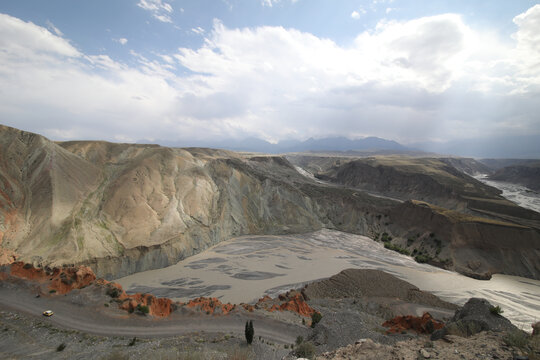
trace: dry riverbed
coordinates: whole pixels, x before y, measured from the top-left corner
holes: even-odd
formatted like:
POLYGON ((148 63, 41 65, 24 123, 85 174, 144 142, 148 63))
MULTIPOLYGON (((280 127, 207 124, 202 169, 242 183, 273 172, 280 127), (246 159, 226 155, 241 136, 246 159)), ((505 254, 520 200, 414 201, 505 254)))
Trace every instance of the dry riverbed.
POLYGON ((477 280, 425 264, 418 264, 411 258, 387 249, 367 237, 330 230, 323 230, 312 233, 298 235, 260 236, 245 236, 225 241, 199 254, 166 268, 139 273, 116 280, 129 292, 146 292, 183 301, 196 296, 214 296, 225 302, 253 302, 264 294, 273 295, 315 280, 329 277, 347 268, 364 268, 382 270, 455 304, 462 305, 471 297, 483 297, 504 309, 504 315, 519 327, 530 331, 530 324, 540 319, 540 281, 505 275, 494 275, 490 281, 477 280))

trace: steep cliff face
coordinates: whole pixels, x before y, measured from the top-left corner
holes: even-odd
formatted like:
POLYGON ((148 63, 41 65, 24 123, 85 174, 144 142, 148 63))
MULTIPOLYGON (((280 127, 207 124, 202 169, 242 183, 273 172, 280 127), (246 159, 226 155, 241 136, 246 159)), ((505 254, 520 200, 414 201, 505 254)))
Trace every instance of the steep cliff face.
POLYGON ((500 195, 501 191, 480 182, 464 172, 482 171, 483 165, 471 159, 435 158, 412 158, 400 156, 383 156, 364 158, 334 158, 332 163, 328 158, 308 157, 297 156, 290 158, 294 163, 314 171, 316 177, 322 180, 403 200, 418 200, 427 202, 450 209, 475 215, 502 220, 540 229, 540 214, 534 211, 520 207, 500 195))
POLYGON ((66 240, 64 236, 69 231, 69 225, 74 221, 73 214, 79 211, 83 199, 96 188, 102 176, 101 171, 90 163, 40 136, 0 125, 0 239, 2 246, 19 254, 25 254, 29 257, 36 255, 53 258, 70 256, 79 246, 76 239, 66 240))
POLYGON ((150 145, 113 144, 102 142, 70 142, 56 144, 40 136, 5 127, 0 130, 3 161, 1 170, 2 188, 2 248, 16 253, 20 260, 47 265, 89 264, 99 276, 111 278, 149 269, 164 267, 226 239, 243 234, 266 234, 307 232, 326 227, 367 233, 377 214, 369 198, 346 189, 332 189, 328 191, 298 173, 290 163, 281 157, 263 156, 243 156, 227 151, 203 149, 173 149, 150 145))
POLYGON ((540 279, 540 232, 536 229, 509 223, 473 216, 442 208, 418 201, 408 201, 393 209, 390 213, 390 220, 391 224, 388 228, 390 232, 410 241, 398 241, 404 248, 408 246, 411 251, 419 246, 426 247, 430 246, 429 242, 437 242, 438 249, 428 255, 434 258, 428 261, 436 263, 444 262, 445 267, 470 276, 481 278, 489 278, 491 274, 499 273, 540 279), (415 234, 427 231, 431 233, 427 238, 416 240, 415 234), (408 229, 404 234, 403 229, 408 229))
MULTIPOLYGON (((0 259, 2 263, 18 260, 49 266, 76 264, 89 265, 99 277, 110 279, 141 271, 165 267, 229 238, 242 235, 300 233, 327 228, 379 238, 387 231, 404 247, 412 233, 417 234, 411 246, 419 249, 434 240, 429 237, 430 232, 438 233, 441 243, 436 264, 475 274, 499 272, 539 278, 538 264, 539 232, 528 227, 492 220, 470 221, 470 215, 453 215, 441 210, 370 195, 355 188, 359 184, 387 195, 398 193, 425 194, 424 200, 444 199, 444 203, 459 208, 464 194, 470 195, 467 204, 471 204, 476 194, 481 204, 492 189, 458 181, 463 174, 440 161, 430 168, 424 163, 413 164, 403 158, 399 169, 349 161, 337 164, 332 160, 323 160, 331 169, 326 176, 341 180, 339 184, 322 183, 300 174, 284 157, 244 155, 227 151, 195 148, 177 149, 151 145, 117 144, 89 141, 54 143, 41 136, 2 126, 0 130, 0 259), (443 186, 447 181, 458 183, 458 187, 443 186)), ((496 207, 488 212, 499 216, 497 199, 489 199, 496 207)), ((529 222, 535 224, 535 212, 529 222)), ((439 248, 431 247, 433 253, 439 248)))
POLYGON ((529 188, 536 191, 540 191, 540 161, 533 163, 529 163, 522 165, 508 166, 498 170, 490 176, 490 179, 495 180, 509 182, 513 183, 520 184, 529 188))

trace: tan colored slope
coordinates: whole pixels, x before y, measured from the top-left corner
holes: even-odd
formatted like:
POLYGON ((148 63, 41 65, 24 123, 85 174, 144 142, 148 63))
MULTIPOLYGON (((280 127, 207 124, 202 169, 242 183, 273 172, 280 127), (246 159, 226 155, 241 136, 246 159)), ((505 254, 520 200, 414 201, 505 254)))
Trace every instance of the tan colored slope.
POLYGON ((282 171, 285 177, 302 177, 285 160, 262 157, 246 158, 227 151, 203 149, 174 149, 151 145, 113 144, 102 142, 80 142, 54 143, 41 136, 2 126, 0 130, 1 153, 9 155, 2 159, 1 174, 2 185, 1 232, 3 236, 3 248, 16 252, 21 260, 52 265, 79 263, 88 263, 101 275, 109 277, 125 275, 133 272, 166 266, 235 235, 259 233, 304 232, 322 228, 322 224, 314 210, 313 201, 289 182, 280 181, 282 171))
POLYGON ((96 188, 102 176, 101 171, 93 165, 56 145, 41 136, 7 127, 1 125, 0 130, 0 176, 1 190, 4 195, 1 211, 3 239, 3 246, 11 249, 20 254, 31 254, 36 257, 48 258, 61 257, 63 253, 67 255, 72 252, 68 248, 77 248, 77 243, 64 243, 62 235, 65 231, 65 224, 72 222, 73 214, 81 205, 81 201, 96 188))
MULTIPOLYGON (((386 231, 405 242, 412 233, 439 232, 437 217, 431 216, 432 211, 424 212, 407 211, 403 217, 398 202, 374 196, 347 187, 322 184, 303 176, 283 157, 241 154, 220 150, 193 148, 183 149, 167 148, 153 145, 118 144, 96 141, 54 143, 41 136, 2 126, 0 133, 0 258, 8 260, 14 252, 23 261, 46 265, 79 264, 90 265, 99 277, 116 278, 140 271, 165 267, 236 235, 302 233, 327 228, 376 237, 386 231)), ((540 266, 527 249, 536 249, 540 236, 532 230, 506 226, 500 231, 481 225, 455 227, 446 221, 440 226, 451 231, 442 237, 443 245, 464 243, 468 258, 479 257, 485 259, 485 265, 477 267, 478 271, 500 272, 535 277, 540 276, 540 266), (492 252, 485 244, 479 247, 477 239, 487 239, 494 236, 496 249, 492 252), (519 248, 512 247, 511 241, 496 234, 511 238, 526 235, 519 248), (496 270, 502 259, 512 259, 502 272, 496 270)), ((449 250, 443 247, 441 254, 456 260, 455 264, 445 264, 449 268, 461 266, 449 250)))

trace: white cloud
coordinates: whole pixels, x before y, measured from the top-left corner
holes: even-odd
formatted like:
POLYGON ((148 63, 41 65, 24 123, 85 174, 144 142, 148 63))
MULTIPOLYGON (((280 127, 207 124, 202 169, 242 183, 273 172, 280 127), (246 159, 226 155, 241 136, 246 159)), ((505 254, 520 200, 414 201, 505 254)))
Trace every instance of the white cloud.
POLYGON ((516 57, 521 67, 522 72, 519 73, 528 76, 533 72, 536 81, 540 79, 540 5, 535 5, 523 13, 515 17, 513 20, 519 29, 513 36, 517 42, 516 51, 516 57))
POLYGON ((197 28, 192 28, 191 31, 197 34, 201 35, 205 33, 205 30, 201 27, 195 27, 197 28))
POLYGON ((62 37, 63 35, 63 34, 49 19, 48 21, 47 19, 46 24, 49 30, 53 31, 56 35, 62 37))
POLYGON ((388 14, 391 12, 396 10, 396 8, 393 8, 387 7, 385 11, 387 15, 388 14))
POLYGON ((104 54, 83 54, 64 39, 39 26, 5 15, 0 17, 0 112, 9 125, 33 130, 57 137, 119 139, 189 139, 237 136, 258 136, 271 140, 293 137, 340 135, 358 136, 375 135, 407 142, 438 138, 453 138, 500 133, 539 133, 537 115, 540 111, 540 77, 535 62, 539 57, 537 18, 540 7, 535 7, 513 19, 518 27, 512 44, 499 39, 497 33, 474 31, 459 15, 447 14, 405 21, 385 21, 358 35, 352 44, 344 46, 306 32, 278 27, 231 29, 216 21, 212 30, 207 30, 205 42, 197 49, 181 48, 177 53, 148 55, 131 52, 136 66, 121 63, 104 54))
POLYGON ((350 16, 352 16, 350 17, 356 20, 359 19, 361 15, 360 14, 358 11, 353 11, 350 16))
POLYGON ((170 15, 173 11, 172 6, 168 3, 164 2, 161 0, 139 0, 137 6, 148 11, 152 12, 153 17, 162 22, 172 23, 172 19, 171 19, 170 15))
POLYGON ((264 6, 272 7, 273 5, 274 4, 280 2, 280 0, 261 0, 261 4, 264 6))
POLYGON ((129 39, 123 38, 119 38, 117 39, 113 39, 113 41, 120 43, 122 45, 123 45, 127 44, 128 40, 129 39))
MULTIPOLYGON (((281 0, 261 0, 261 2, 262 6, 271 7, 276 4, 281 2, 281 0)), ((290 0, 290 2, 294 4, 295 3, 300 0, 290 0)), ((232 6, 229 7, 232 9, 232 6)))
POLYGON ((0 14, 0 32, 3 36, 0 36, 0 48, 2 48, 2 56, 13 57, 22 55, 33 52, 41 56, 52 55, 58 55, 70 57, 76 57, 81 55, 78 50, 71 45, 67 40, 53 34, 45 28, 35 25, 31 22, 27 23, 17 18, 4 14, 0 14))

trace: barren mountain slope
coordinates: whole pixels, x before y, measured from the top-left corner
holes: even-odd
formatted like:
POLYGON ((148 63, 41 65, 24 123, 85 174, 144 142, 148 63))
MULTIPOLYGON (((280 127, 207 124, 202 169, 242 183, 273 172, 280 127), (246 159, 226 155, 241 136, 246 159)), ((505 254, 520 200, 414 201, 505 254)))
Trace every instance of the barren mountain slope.
POLYGON ((316 177, 322 180, 384 195, 404 200, 420 200, 450 209, 491 218, 498 219, 540 229, 540 214, 520 207, 500 195, 501 191, 485 184, 464 173, 466 171, 480 171, 484 166, 471 159, 429 158, 415 158, 400 156, 380 156, 365 158, 334 158, 332 163, 328 158, 310 157, 290 157, 292 162, 313 172, 316 177))
POLYGON ((472 221, 467 217, 436 217, 416 203, 401 204, 394 200, 373 196, 345 185, 321 183, 302 175, 285 158, 278 156, 244 155, 227 151, 195 148, 181 149, 160 147, 155 145, 115 144, 96 141, 54 143, 41 136, 6 127, 0 128, 0 261, 10 261, 14 253, 20 260, 45 265, 82 264, 90 265, 99 277, 114 278, 145 270, 165 267, 234 236, 253 234, 303 233, 324 228, 335 229, 382 239, 385 232, 391 234, 395 243, 407 246, 414 231, 415 238, 409 248, 418 248, 431 256, 434 264, 480 276, 496 272, 539 278, 540 274, 539 254, 540 234, 526 226, 516 226, 497 220, 503 231, 491 231, 490 223, 473 221, 474 230, 456 231, 472 221), (436 232, 440 239, 438 253, 425 248, 431 232, 436 232), (467 249, 467 257, 457 256, 456 248, 467 249), (514 239, 526 239, 518 247, 514 239), (470 257, 478 258, 480 262, 467 262, 470 257), (478 238, 488 242, 478 247, 478 238), (504 261, 512 265, 500 267, 504 261))
POLYGON ((198 149, 173 149, 150 145, 112 144, 104 142, 70 142, 57 144, 37 135, 3 127, 1 131, 2 147, 2 222, 3 248, 16 252, 20 259, 50 265, 73 263, 90 264, 100 276, 116 277, 143 270, 167 266, 232 236, 250 234, 297 233, 328 227, 363 233, 370 232, 369 227, 378 222, 375 206, 390 206, 388 202, 339 188, 326 190, 318 187, 315 182, 300 175, 288 161, 280 157, 246 156, 220 150, 198 149))
POLYGON ((532 162, 521 165, 508 166, 500 169, 490 176, 490 179, 494 180, 503 181, 520 184, 529 188, 536 191, 540 191, 540 161, 532 162))

